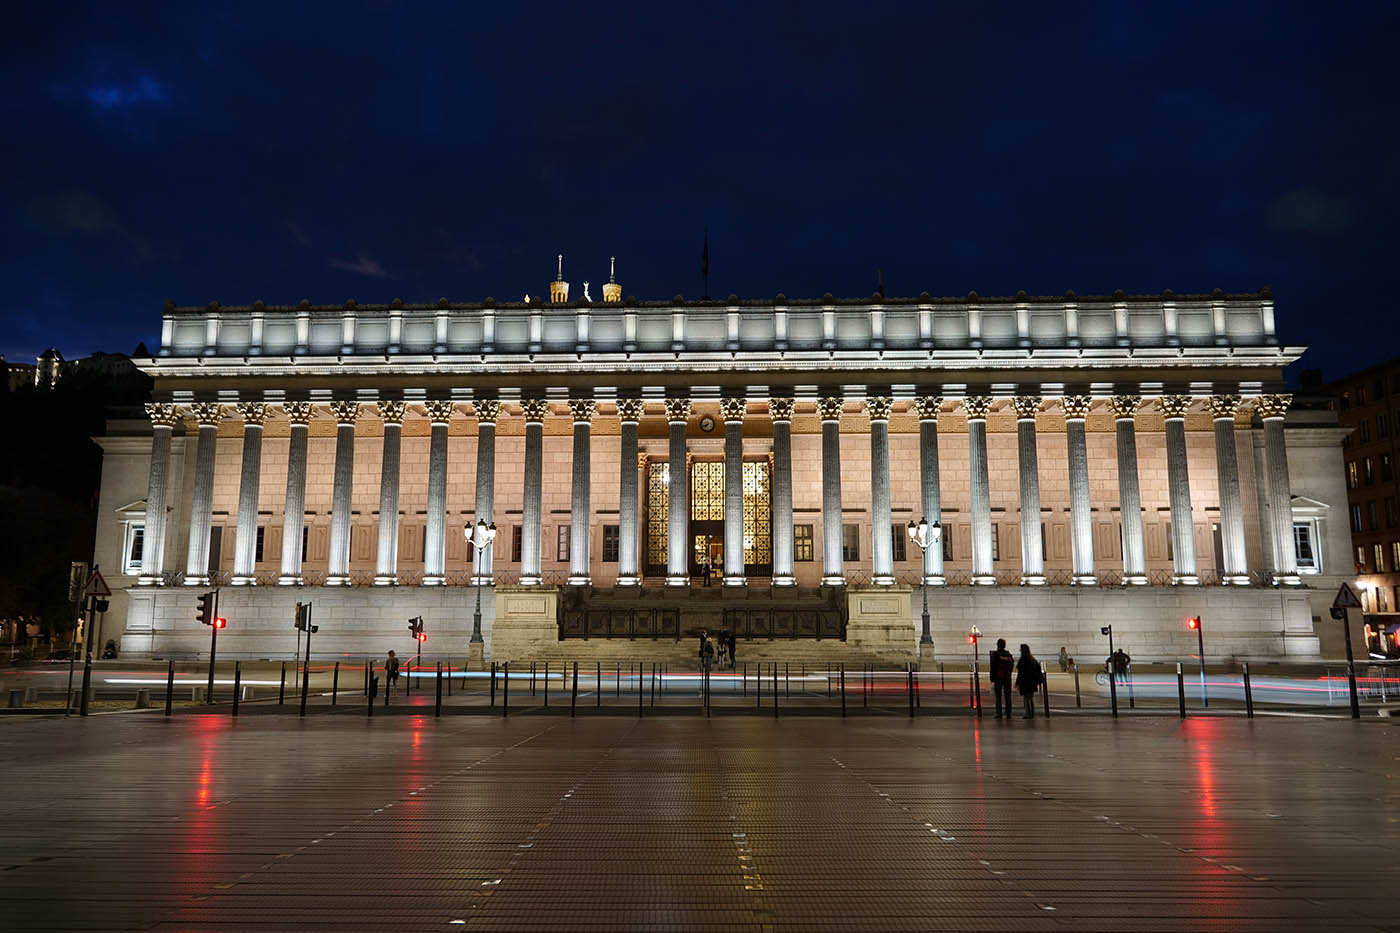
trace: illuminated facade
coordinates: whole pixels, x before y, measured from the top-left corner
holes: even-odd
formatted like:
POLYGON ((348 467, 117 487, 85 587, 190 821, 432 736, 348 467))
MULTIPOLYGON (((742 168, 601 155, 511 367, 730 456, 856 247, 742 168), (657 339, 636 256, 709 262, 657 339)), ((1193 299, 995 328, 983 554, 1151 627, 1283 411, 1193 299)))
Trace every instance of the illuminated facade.
POLYGON ((967 626, 1093 657, 1106 619, 1139 656, 1188 653, 1185 616, 1206 613, 1219 654, 1316 656, 1323 591, 1350 570, 1338 428, 1331 414, 1291 409, 1281 370, 1302 352, 1275 339, 1272 294, 898 299, 625 302, 611 279, 601 303, 571 300, 560 269, 547 302, 412 305, 165 308, 160 352, 139 365, 157 381, 148 424, 112 422, 107 436, 98 560, 116 590, 127 653, 195 654, 204 643, 192 610, 197 587, 224 585, 220 653, 262 657, 291 649, 293 602, 317 604, 325 651, 378 655, 418 614, 427 620, 430 650, 466 654, 474 582, 486 587, 486 653, 497 658, 689 655, 690 642, 664 638, 572 640, 581 631, 616 633, 667 617, 685 631, 731 623, 751 638, 749 658, 815 651, 895 659, 964 653, 967 626), (923 517, 941 522, 943 539, 922 555, 903 529, 923 517), (500 535, 475 559, 464 535, 478 520, 496 524, 500 535), (929 588, 932 644, 921 644, 919 587, 929 588))

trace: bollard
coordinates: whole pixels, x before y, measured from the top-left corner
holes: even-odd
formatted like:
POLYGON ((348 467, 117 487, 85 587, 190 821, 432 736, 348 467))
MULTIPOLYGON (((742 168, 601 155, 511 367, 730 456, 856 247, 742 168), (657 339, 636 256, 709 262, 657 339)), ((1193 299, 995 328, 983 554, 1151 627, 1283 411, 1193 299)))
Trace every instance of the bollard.
POLYGON ((643 715, 644 698, 645 692, 643 682, 643 662, 638 661, 637 683, 638 705, 638 715, 640 719, 643 715))
POLYGON ((235 661, 235 667, 233 693, 233 700, 231 708, 231 714, 235 719, 238 715, 241 687, 241 661, 235 661))
POLYGON ((784 694, 786 698, 790 698, 790 679, 789 666, 788 662, 784 662, 784 694))
POLYGON ((908 713, 910 718, 914 718, 915 714, 914 686, 913 667, 912 663, 906 663, 908 701, 908 713))
POLYGON ((1047 719, 1050 717, 1050 701, 1047 676, 1042 676, 1042 683, 1044 714, 1047 719))
POLYGON ((371 691, 371 686, 370 682, 371 676, 370 662, 366 660, 363 666, 363 675, 364 695, 369 698, 371 691))
POLYGON ((1076 708, 1082 708, 1079 673, 1077 662, 1073 663, 1076 708))
POLYGON ((442 673, 442 662, 438 661, 436 668, 435 713, 435 717, 440 717, 442 710, 442 698, 443 694, 442 673))
POLYGON ((839 674, 841 707, 842 717, 845 718, 847 711, 847 701, 845 680, 844 671, 844 662, 838 666, 839 674))
POLYGON ((490 707, 494 708, 495 704, 496 680, 496 663, 493 659, 491 663, 490 678, 490 707))
POLYGON ((762 673, 762 662, 756 662, 756 687, 755 691, 756 699, 756 709, 761 709, 762 673))
POLYGON ((615 680, 615 698, 620 696, 620 661, 616 663, 615 680))
POLYGON ((943 662, 939 662, 940 682, 940 692, 946 692, 946 676, 943 662))
POLYGON ((509 661, 505 661, 503 668, 503 683, 502 688, 503 708, 503 717, 508 716, 509 696, 509 661))
POLYGON ((1110 688, 1111 705, 1112 715, 1116 719, 1118 715, 1118 706, 1116 690, 1116 679, 1110 667, 1108 676, 1110 688))
POLYGON ((409 661, 405 663, 405 691, 406 697, 411 696, 413 679, 413 662, 409 661))
POLYGON ((1184 687, 1184 678, 1182 665, 1179 661, 1176 665, 1176 669, 1178 692, 1179 718, 1183 720, 1186 718, 1186 707, 1184 687))
POLYGON ((652 666, 650 705, 654 708, 656 701, 656 696, 657 676, 658 666, 657 662, 651 662, 652 666))
POLYGON ((831 672, 831 666, 828 661, 827 668, 827 674, 826 678, 827 686, 827 698, 831 698, 832 683, 831 672))
MULTIPOLYGON (((90 653, 85 657, 82 679, 80 701, 80 715, 84 717, 89 716, 89 706, 92 695, 91 681, 92 659, 90 653)), ((213 674, 212 659, 211 655, 211 683, 213 674)))
POLYGON ((367 701, 367 716, 372 718, 374 707, 374 683, 373 666, 372 662, 366 662, 366 669, 365 694, 367 701))
POLYGON ((299 716, 306 716, 307 697, 309 692, 309 670, 310 664, 308 655, 306 662, 303 668, 302 687, 300 701, 300 705, 299 716))
POLYGON ((570 713, 571 719, 575 714, 577 697, 578 679, 578 661, 573 662, 573 675, 570 713))
POLYGON ((747 662, 744 662, 741 675, 741 695, 746 698, 747 695, 747 662))
POLYGON ((530 690, 531 696, 537 696, 536 679, 536 668, 537 662, 533 661, 531 663, 531 669, 530 690))
POLYGON ((1242 667, 1243 685, 1246 704, 1246 712, 1248 718, 1254 718, 1254 707, 1252 697, 1252 689, 1248 663, 1244 662, 1242 667))
POLYGON ((168 717, 172 714, 175 671, 175 663, 172 658, 168 663, 167 685, 165 700, 165 708, 164 715, 168 717))
POLYGON ((550 666, 548 660, 544 666, 543 689, 543 707, 548 708, 549 690, 549 672, 550 666))
POLYGON ((284 705, 284 701, 286 681, 286 665, 284 660, 281 665, 278 700, 278 707, 284 705))
POLYGON ((453 683, 453 668, 450 659, 449 660, 446 668, 447 678, 447 695, 450 699, 452 695, 453 683))
POLYGON ((774 719, 778 718, 779 712, 779 695, 778 686, 777 663, 773 662, 773 709, 774 719))
POLYGON ((975 704, 977 714, 979 718, 983 715, 982 702, 980 688, 980 665, 978 660, 974 659, 973 665, 975 704))
POLYGON ((340 662, 336 660, 333 670, 333 680, 331 700, 331 705, 336 707, 338 694, 338 682, 340 662))
POLYGON ((595 708, 601 708, 601 661, 595 662, 595 708))

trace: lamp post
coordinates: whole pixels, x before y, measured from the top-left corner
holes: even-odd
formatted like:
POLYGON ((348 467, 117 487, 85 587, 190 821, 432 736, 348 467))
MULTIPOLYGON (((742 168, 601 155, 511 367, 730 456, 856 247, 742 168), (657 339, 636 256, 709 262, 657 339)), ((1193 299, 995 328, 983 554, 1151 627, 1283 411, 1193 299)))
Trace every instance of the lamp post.
MULTIPOLYGON (((914 544, 920 548, 921 554, 925 553, 930 546, 941 546, 941 524, 936 521, 930 525, 925 518, 921 518, 917 525, 911 520, 907 527, 908 536, 914 544)), ((920 645, 932 645, 927 596, 928 580, 921 575, 922 609, 922 634, 920 640, 920 645)))
MULTIPOLYGON (((478 520, 475 526, 464 533, 474 550, 474 568, 480 568, 480 553, 492 544, 497 533, 494 522, 488 525, 484 520, 478 520)), ((473 627, 470 643, 474 645, 483 644, 481 629, 481 575, 478 571, 475 576, 475 587, 476 591, 473 627)))

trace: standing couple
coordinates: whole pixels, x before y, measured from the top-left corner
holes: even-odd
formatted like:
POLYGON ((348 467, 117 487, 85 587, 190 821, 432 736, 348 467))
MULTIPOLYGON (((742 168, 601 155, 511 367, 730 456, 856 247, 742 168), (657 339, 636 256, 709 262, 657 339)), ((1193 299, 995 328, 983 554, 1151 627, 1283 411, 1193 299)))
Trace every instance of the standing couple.
POLYGON ((1004 638, 997 640, 997 648, 990 653, 990 673, 996 698, 996 718, 1010 718, 1012 714, 1011 691, 1014 676, 1015 686, 1023 698, 1025 719, 1034 719, 1034 697, 1046 680, 1040 663, 1032 654, 1027 644, 1020 644, 1020 659, 1015 658, 1006 648, 1006 642, 1004 638))

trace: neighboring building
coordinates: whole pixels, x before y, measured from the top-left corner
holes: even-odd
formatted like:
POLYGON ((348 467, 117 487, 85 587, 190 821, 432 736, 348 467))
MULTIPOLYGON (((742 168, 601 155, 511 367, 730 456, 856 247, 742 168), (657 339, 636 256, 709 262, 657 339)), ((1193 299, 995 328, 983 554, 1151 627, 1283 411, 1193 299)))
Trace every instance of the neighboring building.
POLYGON ((125 655, 193 656, 208 640, 193 616, 201 588, 222 583, 220 657, 264 657, 292 652, 294 602, 314 602, 325 652, 376 656, 407 635, 407 619, 424 616, 434 653, 467 653, 476 579, 484 583, 484 650, 496 659, 691 658, 696 628, 736 627, 748 658, 965 656, 967 627, 1092 659, 1107 652, 1098 627, 1112 621, 1116 640, 1141 659, 1193 653, 1186 617, 1205 615, 1211 655, 1317 657, 1316 623, 1350 569, 1340 437, 1332 411, 1291 408, 1282 372, 1303 350, 1277 342, 1272 293, 1038 298, 903 298, 636 302, 610 279, 601 304, 570 300, 562 274, 550 286, 551 301, 272 307, 165 308, 159 353, 136 363, 156 380, 150 423, 113 421, 107 434, 96 561, 108 572, 125 655), (944 538, 922 557, 904 527, 922 517, 941 522, 944 538), (478 521, 495 523, 499 537, 475 559, 465 536, 478 521), (920 585, 928 587, 933 643, 920 645, 920 585))
POLYGON ((33 364, 12 362, 7 360, 0 356, 0 370, 4 375, 4 382, 8 392, 15 392, 28 388, 32 388, 36 382, 37 366, 33 364))
POLYGON ((65 366, 65 361, 61 353, 57 349, 51 348, 38 356, 35 378, 35 385, 40 388, 53 388, 62 376, 65 366))

